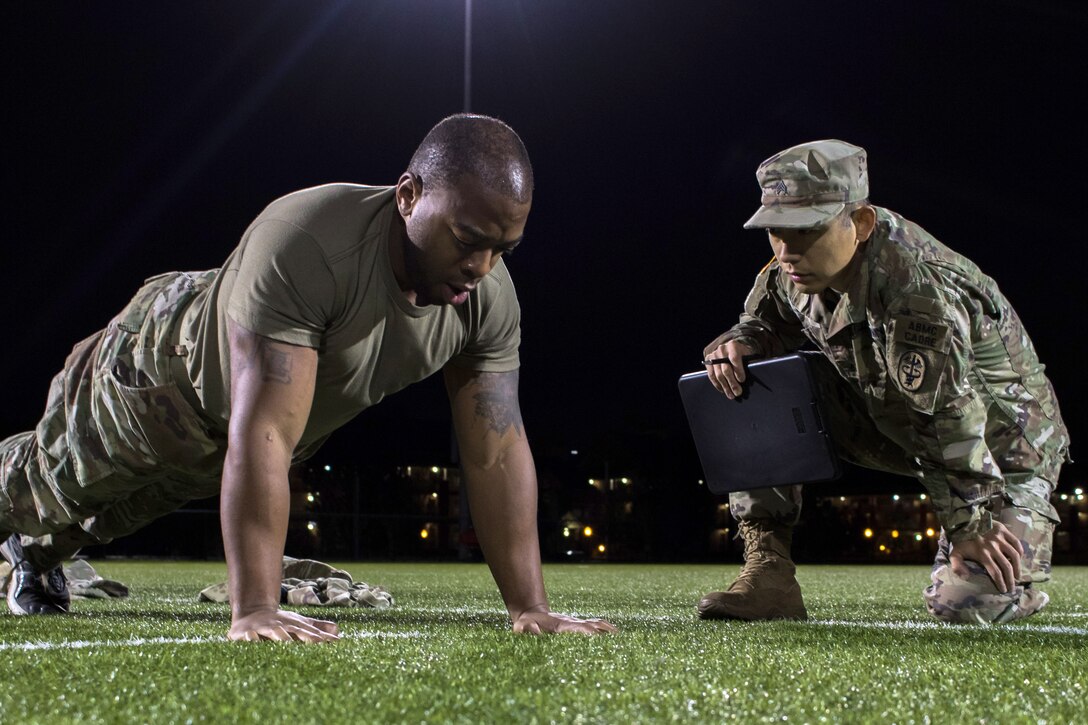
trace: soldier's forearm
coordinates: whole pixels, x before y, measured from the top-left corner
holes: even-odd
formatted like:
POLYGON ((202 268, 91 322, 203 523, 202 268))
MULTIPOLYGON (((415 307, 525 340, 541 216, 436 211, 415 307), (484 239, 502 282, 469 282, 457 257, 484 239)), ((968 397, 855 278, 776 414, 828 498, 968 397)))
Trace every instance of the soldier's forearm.
POLYGON ((283 552, 289 517, 290 496, 287 472, 290 461, 274 451, 265 450, 263 456, 255 453, 249 446, 242 446, 243 450, 230 449, 224 470, 221 500, 221 513, 224 547, 227 564, 232 620, 260 610, 274 610, 278 608, 283 552))

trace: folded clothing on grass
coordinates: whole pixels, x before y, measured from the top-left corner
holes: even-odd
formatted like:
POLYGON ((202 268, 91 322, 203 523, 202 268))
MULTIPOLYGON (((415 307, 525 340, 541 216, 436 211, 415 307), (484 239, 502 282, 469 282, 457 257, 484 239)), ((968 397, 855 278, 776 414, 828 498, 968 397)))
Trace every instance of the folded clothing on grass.
MULTIPOLYGON (((296 559, 285 555, 283 562, 281 593, 281 603, 302 606, 325 606, 362 607, 384 609, 393 606, 394 600, 391 594, 381 587, 354 581, 350 574, 319 561, 307 559, 296 559)), ((224 582, 204 588, 198 596, 198 601, 229 602, 228 584, 224 582)))

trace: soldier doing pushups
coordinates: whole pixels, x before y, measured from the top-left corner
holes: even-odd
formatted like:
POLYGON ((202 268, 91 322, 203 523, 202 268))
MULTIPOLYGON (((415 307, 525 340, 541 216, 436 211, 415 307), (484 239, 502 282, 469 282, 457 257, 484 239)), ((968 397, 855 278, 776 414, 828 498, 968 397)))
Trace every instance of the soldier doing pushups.
MULTIPOLYGON (((744 227, 766 229, 775 257, 757 278, 739 322, 704 349, 707 366, 712 384, 730 399, 742 393, 745 356, 775 356, 811 343, 820 350, 819 394, 831 433, 841 457, 863 466, 916 477, 928 492, 942 529, 929 587, 923 592, 928 612, 945 621, 1007 622, 1039 612, 1049 600, 1035 585, 1050 578, 1053 529, 1059 518, 1049 500, 1070 443, 1053 390, 1021 321, 994 281, 968 259, 946 247, 919 226, 889 210, 869 205, 866 150, 840 141, 824 140, 795 146, 765 160, 757 169, 763 204, 744 227)), ((730 507, 745 543, 745 565, 727 591, 707 594, 697 605, 702 618, 804 619, 807 615, 790 556, 792 530, 800 515, 800 485, 731 493, 730 507)))
POLYGON ((386 396, 441 370, 444 377, 479 542, 517 632, 611 632, 611 623, 551 613, 543 585, 536 522, 536 474, 518 403, 520 308, 504 259, 521 243, 535 187, 528 153, 513 128, 487 115, 461 114, 444 119, 427 134, 395 185, 326 184, 277 198, 255 219, 221 269, 192 273, 170 273, 151 278, 103 330, 77 344, 49 390, 45 412, 35 429, 0 440, 0 552, 13 568, 7 604, 16 615, 62 614, 70 602, 60 563, 86 545, 105 543, 137 530, 193 499, 219 493, 232 616, 229 639, 322 642, 340 638, 335 624, 279 609, 283 551, 289 518, 288 468, 312 455, 335 430, 386 396))

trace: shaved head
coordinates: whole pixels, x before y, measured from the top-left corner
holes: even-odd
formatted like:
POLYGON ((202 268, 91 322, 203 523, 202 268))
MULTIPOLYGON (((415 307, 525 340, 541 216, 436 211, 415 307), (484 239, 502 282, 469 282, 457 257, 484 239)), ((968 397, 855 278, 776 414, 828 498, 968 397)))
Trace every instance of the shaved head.
POLYGON ((455 186, 463 176, 474 176, 487 188, 500 192, 507 198, 522 203, 530 201, 534 186, 532 167, 526 150, 519 136, 506 123, 491 117, 473 114, 457 114, 442 120, 425 137, 413 155, 407 171, 422 179, 425 188, 447 188, 455 186))

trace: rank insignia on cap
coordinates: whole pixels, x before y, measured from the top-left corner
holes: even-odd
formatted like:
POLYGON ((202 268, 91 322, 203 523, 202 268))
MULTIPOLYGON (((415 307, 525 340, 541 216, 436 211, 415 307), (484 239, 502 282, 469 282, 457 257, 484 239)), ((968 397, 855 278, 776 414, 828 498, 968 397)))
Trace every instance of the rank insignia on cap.
POLYGON ((897 367, 897 372, 899 383, 905 391, 912 392, 916 391, 921 387, 926 371, 926 359, 916 351, 907 351, 900 356, 897 367))

